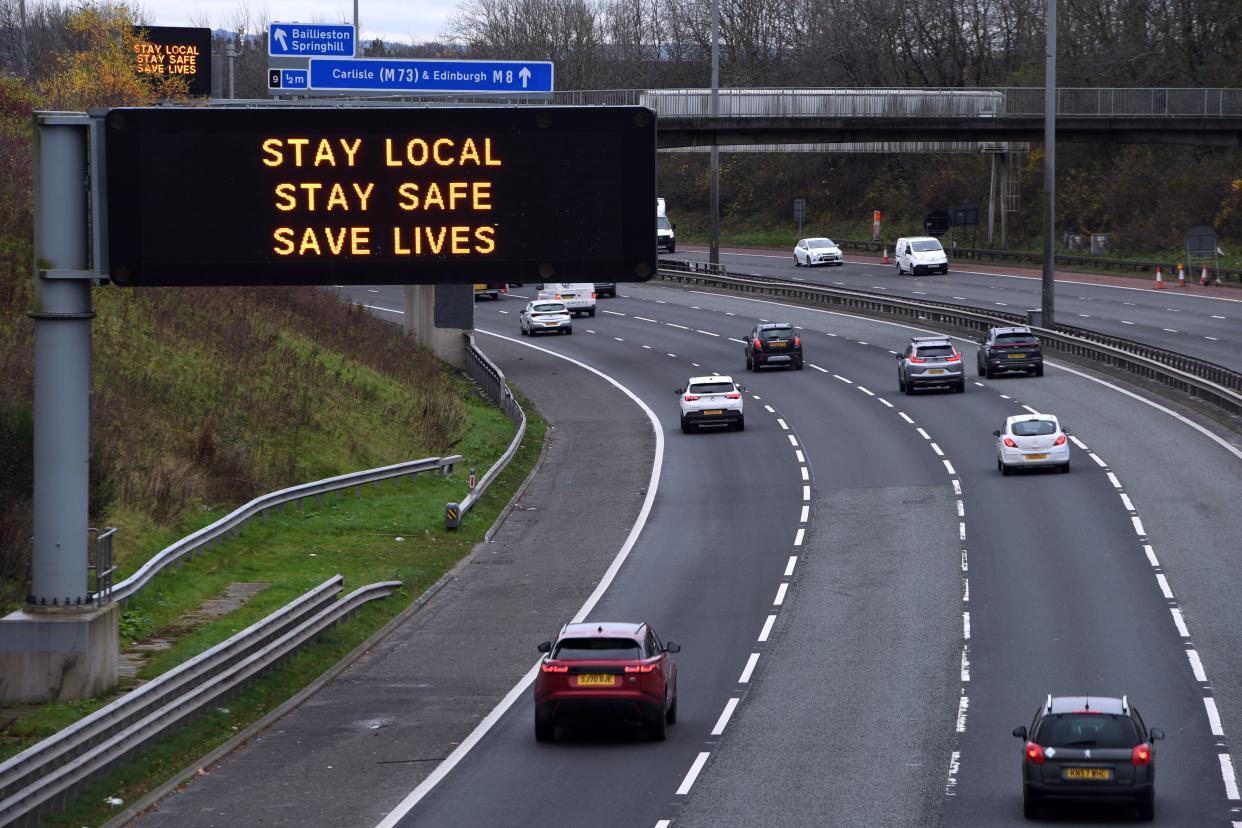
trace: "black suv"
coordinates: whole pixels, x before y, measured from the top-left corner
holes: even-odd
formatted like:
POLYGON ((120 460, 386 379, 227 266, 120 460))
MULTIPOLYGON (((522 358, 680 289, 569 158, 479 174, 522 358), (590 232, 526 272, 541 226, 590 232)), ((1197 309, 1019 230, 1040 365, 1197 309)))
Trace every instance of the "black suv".
POLYGON ((1022 371, 1038 376, 1043 376, 1042 351, 1038 340, 1028 327, 1021 326, 991 328, 981 337, 977 353, 977 368, 979 376, 990 378, 997 373, 1011 371, 1022 371))
POLYGON ((1049 799, 1125 800, 1134 803, 1143 822, 1154 819, 1155 742, 1165 737, 1160 729, 1148 730, 1137 710, 1129 704, 1127 697, 1054 697, 1049 695, 1036 712, 1030 727, 1018 726, 1012 734, 1024 742, 1022 764, 1024 817, 1031 819, 1038 818, 1042 801, 1049 799))
POLYGON ((747 334, 744 348, 746 368, 756 372, 761 366, 790 366, 799 370, 803 368, 803 355, 801 338, 790 323, 759 323, 747 334))

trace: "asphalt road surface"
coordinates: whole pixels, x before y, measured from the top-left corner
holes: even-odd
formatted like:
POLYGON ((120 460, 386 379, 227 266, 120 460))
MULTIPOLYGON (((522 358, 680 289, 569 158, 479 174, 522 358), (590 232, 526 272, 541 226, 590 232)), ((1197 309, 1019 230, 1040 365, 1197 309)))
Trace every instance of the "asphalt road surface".
MULTIPOLYGON (((351 719, 391 716, 390 753, 441 757, 462 742, 454 767, 383 773, 376 757, 353 749, 332 717, 301 718, 298 751, 351 766, 341 782, 279 770, 279 752, 266 765, 281 783, 238 793, 225 771, 246 765, 246 748, 188 788, 204 806, 239 815, 254 795, 302 804, 263 823, 346 825, 336 814, 388 815, 383 825, 715 826, 998 825, 1021 823, 1020 743, 1010 735, 1048 694, 1128 695, 1148 722, 1169 734, 1158 746, 1157 823, 1181 826, 1242 824, 1231 735, 1242 726, 1242 654, 1237 647, 1242 461, 1236 433, 1221 437, 1135 392, 1071 367, 1050 364, 1045 377, 969 381, 966 393, 897 393, 894 354, 915 331, 908 326, 730 296, 645 285, 621 285, 621 297, 600 301, 598 317, 576 319, 574 335, 528 340, 517 333, 521 296, 476 304, 477 341, 554 422, 598 422, 600 445, 594 451, 580 424, 566 466, 586 456, 601 479, 617 464, 624 494, 654 461, 661 472, 642 531, 587 619, 648 619, 665 638, 681 642, 679 720, 663 744, 624 728, 589 728, 547 745, 534 742, 530 691, 518 683, 538 637, 530 616, 567 618, 585 599, 620 545, 621 524, 641 511, 631 498, 613 515, 610 495, 565 484, 527 493, 526 550, 552 522, 576 541, 545 549, 542 572, 564 577, 557 589, 532 592, 528 579, 511 579, 517 602, 499 603, 493 625, 464 624, 476 605, 506 593, 502 573, 485 593, 457 596, 458 633, 437 680, 470 688, 467 715, 430 734, 412 725, 452 706, 422 707, 412 673, 396 690, 352 669, 351 719), (992 433, 1006 416, 1031 409, 1055 413, 1074 430, 1073 471, 1003 477, 996 471, 992 433), (747 431, 681 435, 673 390, 693 374, 729 372, 747 386, 747 431), (803 328, 806 370, 745 373, 740 339, 756 319, 788 320, 803 328), (584 366, 603 372, 640 399, 658 420, 662 441, 641 427, 640 406, 584 366), (503 698, 507 682, 518 689, 485 733, 462 734, 503 698), (476 687, 480 652, 497 664, 476 687), (623 422, 628 448, 607 430, 623 422)), ((1106 824, 1131 818, 1124 809, 1058 808, 1046 814, 1053 824, 1106 824)), ((399 318, 400 288, 355 288, 347 294, 389 318, 399 318)), ((394 655, 376 654, 371 670, 382 676, 394 655)), ((412 645, 438 631, 403 633, 412 645)), ((974 349, 961 343, 968 368, 974 349)))
MULTIPOLYGON (((1151 289, 1151 283, 1136 280, 1129 286, 1092 283, 1093 278, 1071 273, 1058 273, 1055 291, 1057 322, 1150 344, 1242 371, 1242 291, 1197 288, 1198 273, 1194 275, 1194 285, 1183 290, 1172 287, 1159 291, 1151 289)), ((791 250, 788 255, 774 251, 748 253, 723 251, 721 261, 731 272, 747 273, 883 293, 908 298, 967 305, 989 310, 1021 313, 1041 307, 1041 282, 1038 271, 994 267, 980 263, 950 263, 949 274, 922 276, 898 275, 894 265, 883 266, 878 260, 847 255, 844 266, 796 267, 791 250)), ((699 250, 681 250, 667 257, 707 261, 707 253, 699 250)))

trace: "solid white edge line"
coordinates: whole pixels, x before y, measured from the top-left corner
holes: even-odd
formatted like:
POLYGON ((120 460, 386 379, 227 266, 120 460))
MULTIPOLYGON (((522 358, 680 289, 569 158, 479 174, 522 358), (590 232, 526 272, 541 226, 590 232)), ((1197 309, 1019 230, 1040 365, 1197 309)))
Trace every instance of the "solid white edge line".
POLYGON ((751 677, 759 658, 760 654, 756 652, 752 652, 749 657, 745 666, 739 678, 738 683, 748 683, 751 677))
POLYGON ((797 562, 797 555, 791 555, 788 560, 784 573, 784 577, 791 577, 797 562))
POLYGON ((777 617, 775 614, 771 614, 767 617, 757 641, 762 643, 767 641, 777 617))
POLYGON ((739 702, 738 697, 731 697, 727 701, 723 710, 709 735, 718 736, 722 735, 733 713, 739 702))
POLYGON ((1226 791, 1226 795, 1229 800, 1237 800, 1240 798, 1237 780, 1231 757, 1229 753, 1218 754, 1222 776, 1226 791))
POLYGON ((1207 683, 1207 676, 1198 653, 1194 648, 1186 651, 1191 667, 1197 681, 1203 683, 1207 683))
POLYGON ((1212 735, 1217 736, 1224 736, 1224 732, 1214 697, 1204 697, 1203 700, 1212 735))
MULTIPOLYGON (((655 436, 655 446, 652 469, 647 488, 647 493, 634 524, 620 549, 595 589, 573 618, 573 622, 581 621, 594 607, 610 586, 645 527, 659 487, 664 451, 663 429, 654 411, 639 397, 615 379, 593 367, 563 354, 517 339, 483 330, 476 332, 530 348, 567 361, 600 377, 629 397, 647 415, 655 436)), ((528 671, 462 742, 412 791, 377 824, 376 828, 392 828, 402 819, 455 768, 505 714, 534 681, 539 665, 538 660, 528 671)))
POLYGON ((688 794, 707 760, 710 754, 705 751, 698 754, 682 782, 676 791, 676 795, 683 796, 688 794))

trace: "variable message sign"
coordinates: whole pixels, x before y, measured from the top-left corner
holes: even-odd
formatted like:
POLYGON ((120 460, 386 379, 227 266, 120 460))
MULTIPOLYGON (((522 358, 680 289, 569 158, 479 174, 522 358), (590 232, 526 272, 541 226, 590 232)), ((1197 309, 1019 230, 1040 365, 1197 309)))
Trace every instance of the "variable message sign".
POLYGON ((107 207, 111 279, 121 285, 409 284, 560 281, 644 281, 655 272, 655 115, 644 107, 377 107, 361 108, 207 110, 182 108, 113 109, 106 117, 107 207))
POLYGON ((366 58, 357 60, 322 58, 311 58, 310 63, 310 87, 317 90, 435 93, 527 94, 552 93, 554 84, 554 63, 539 61, 502 61, 391 59, 366 58))
POLYGON ((187 80, 189 94, 196 96, 211 96, 211 30, 207 28, 187 27, 133 27, 134 34, 141 39, 134 44, 134 62, 139 73, 155 78, 162 77, 178 77, 187 80))

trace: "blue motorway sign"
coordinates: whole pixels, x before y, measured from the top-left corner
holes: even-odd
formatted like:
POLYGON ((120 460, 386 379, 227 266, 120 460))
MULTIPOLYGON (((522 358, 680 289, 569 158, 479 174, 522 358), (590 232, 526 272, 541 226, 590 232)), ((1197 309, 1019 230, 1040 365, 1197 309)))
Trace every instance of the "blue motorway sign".
POLYGON ((554 63, 542 61, 428 60, 310 58, 310 87, 315 90, 439 93, 526 94, 553 92, 554 63))
POLYGON ((268 87, 272 90, 281 90, 304 91, 308 89, 308 69, 294 69, 275 67, 269 67, 269 77, 268 87))
POLYGON ((331 56, 352 58, 355 54, 355 30, 353 24, 270 23, 269 27, 268 56, 331 56))

